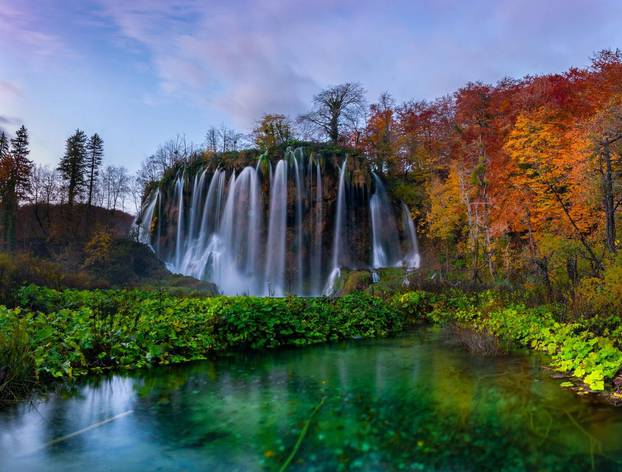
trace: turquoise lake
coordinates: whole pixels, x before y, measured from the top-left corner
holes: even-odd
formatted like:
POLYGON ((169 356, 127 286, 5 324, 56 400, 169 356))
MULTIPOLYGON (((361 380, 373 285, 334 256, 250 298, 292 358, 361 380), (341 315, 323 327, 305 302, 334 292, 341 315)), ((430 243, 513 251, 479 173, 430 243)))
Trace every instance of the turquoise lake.
POLYGON ((279 470, 290 458, 287 470, 323 471, 344 470, 622 470, 622 409, 596 404, 561 388, 535 355, 519 354, 491 358, 474 356, 447 342, 439 331, 424 329, 406 336, 390 339, 352 341, 338 344, 256 353, 238 353, 184 366, 166 367, 97 379, 0 413, 0 471, 124 471, 141 470, 228 471, 279 470))

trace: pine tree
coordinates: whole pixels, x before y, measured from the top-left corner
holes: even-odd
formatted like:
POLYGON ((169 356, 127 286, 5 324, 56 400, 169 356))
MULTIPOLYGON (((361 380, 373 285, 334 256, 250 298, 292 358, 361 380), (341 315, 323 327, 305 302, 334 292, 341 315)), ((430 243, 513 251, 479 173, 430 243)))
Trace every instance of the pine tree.
POLYGON ((6 134, 3 131, 0 135, 0 208, 2 216, 3 239, 2 240, 4 248, 8 248, 8 234, 10 222, 10 212, 9 206, 10 199, 8 194, 11 169, 11 161, 9 150, 9 140, 6 134))
POLYGON ((88 197, 88 206, 91 207, 93 198, 94 189, 99 173, 99 169, 102 163, 103 155, 103 139, 95 132, 89 139, 86 145, 87 154, 86 157, 85 165, 87 173, 88 197))
POLYGON ((27 157, 30 153, 29 147, 29 139, 27 129, 22 125, 16 133, 15 138, 11 139, 11 149, 10 153, 12 158, 13 164, 12 168, 13 176, 14 191, 19 202, 27 197, 30 187, 30 177, 34 163, 27 157))
POLYGON ((87 136, 82 130, 77 129, 75 133, 69 137, 66 141, 65 153, 60 162, 58 168, 62 178, 65 182, 67 193, 68 203, 71 207, 75 201, 76 197, 80 195, 84 187, 85 183, 87 149, 86 150, 87 136))
POLYGON ((7 136, 5 132, 0 132, 0 160, 4 158, 8 154, 9 150, 9 141, 7 136))
POLYGON ((30 180, 33 164, 28 157, 30 151, 28 133, 23 124, 18 130, 15 137, 10 140, 10 149, 6 134, 0 135, 0 186, 3 217, 3 236, 5 247, 11 252, 15 250, 16 238, 16 222, 19 202, 26 198, 30 189, 30 180))

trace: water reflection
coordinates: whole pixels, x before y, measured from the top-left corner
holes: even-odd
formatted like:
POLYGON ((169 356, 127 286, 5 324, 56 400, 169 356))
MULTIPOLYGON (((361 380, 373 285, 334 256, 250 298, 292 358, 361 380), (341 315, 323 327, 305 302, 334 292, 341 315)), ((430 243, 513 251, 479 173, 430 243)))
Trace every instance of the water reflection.
POLYGON ((558 382, 548 378, 535 357, 510 356, 493 359, 474 357, 442 343, 437 334, 428 331, 398 339, 358 342, 260 354, 238 355, 182 367, 160 368, 130 377, 114 377, 85 385, 69 396, 56 395, 32 408, 25 406, 0 414, 0 469, 12 470, 244 470, 274 470, 284 463, 314 409, 326 398, 311 422, 290 469, 295 470, 405 470, 438 469, 468 470, 497 469, 583 470, 593 468, 616 470, 622 467, 622 410, 588 404, 559 388, 558 382), (132 412, 52 445, 45 444, 126 412, 132 412))

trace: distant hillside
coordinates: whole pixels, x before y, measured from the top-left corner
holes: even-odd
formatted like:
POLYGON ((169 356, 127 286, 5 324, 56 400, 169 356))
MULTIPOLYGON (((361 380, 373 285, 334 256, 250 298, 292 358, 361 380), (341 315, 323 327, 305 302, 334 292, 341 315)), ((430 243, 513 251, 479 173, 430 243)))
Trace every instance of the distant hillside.
POLYGON ((212 284, 177 275, 171 274, 148 247, 129 238, 133 216, 123 212, 94 207, 88 213, 86 205, 77 205, 72 208, 66 205, 42 205, 37 207, 30 205, 19 208, 17 234, 17 254, 0 253, 0 303, 10 303, 15 287, 30 283, 58 288, 124 288, 133 287, 170 288, 197 291, 209 295, 214 294, 216 290, 212 284))
POLYGON ((30 252, 41 257, 52 257, 64 250, 70 245, 82 245, 91 238, 93 234, 104 231, 110 234, 113 239, 122 239, 128 237, 134 216, 118 210, 109 210, 99 207, 93 207, 89 209, 85 204, 71 206, 65 205, 26 205, 19 208, 17 220, 17 242, 19 250, 30 252))

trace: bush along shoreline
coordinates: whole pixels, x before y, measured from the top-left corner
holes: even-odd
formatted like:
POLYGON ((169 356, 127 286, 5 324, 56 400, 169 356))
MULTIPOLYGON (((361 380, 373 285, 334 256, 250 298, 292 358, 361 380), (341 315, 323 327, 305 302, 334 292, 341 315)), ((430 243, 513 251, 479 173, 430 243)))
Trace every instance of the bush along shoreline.
POLYGON ((548 307, 530 308, 520 304, 504 302, 499 294, 487 291, 471 295, 456 291, 439 294, 422 291, 413 291, 382 298, 359 292, 337 298, 182 297, 161 291, 124 290, 59 291, 31 285, 21 288, 16 295, 19 306, 15 308, 0 307, 0 401, 19 401, 34 389, 58 380, 71 381, 89 374, 97 374, 112 370, 127 370, 199 360, 230 350, 275 348, 285 346, 299 346, 349 339, 393 336, 419 323, 431 323, 451 327, 450 336, 460 337, 467 333, 475 334, 464 346, 471 344, 498 353, 491 340, 513 348, 527 348, 546 354, 551 367, 564 375, 560 386, 573 389, 579 394, 597 393, 611 404, 622 404, 622 323, 618 317, 585 319, 565 323, 548 307))
POLYGON ((235 349, 258 349, 305 345, 356 338, 384 337, 404 331, 404 319, 401 313, 382 299, 361 293, 354 294, 334 299, 320 298, 198 297, 180 297, 157 291, 123 290, 86 291, 72 290, 59 291, 35 286, 27 286, 18 291, 19 308, 0 307, 0 333, 6 333, 0 340, 0 364, 9 366, 4 381, 0 380, 0 398, 17 400, 25 390, 22 386, 42 385, 54 380, 73 380, 91 373, 96 374, 111 370, 125 370, 205 359, 212 354, 235 349), (20 334, 18 346, 8 341, 16 338, 13 334, 20 334))
POLYGON ((469 295, 457 291, 440 294, 434 294, 422 291, 414 291, 392 297, 393 305, 406 315, 411 322, 425 321, 443 325, 456 325, 482 335, 496 337, 500 344, 517 348, 528 348, 547 355, 549 366, 559 373, 561 387, 570 388, 580 395, 597 394, 604 400, 615 405, 622 405, 622 321, 619 317, 599 318, 586 318, 565 322, 555 315, 555 308, 545 306, 529 307, 519 303, 505 303, 492 290, 469 295))

